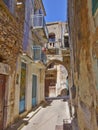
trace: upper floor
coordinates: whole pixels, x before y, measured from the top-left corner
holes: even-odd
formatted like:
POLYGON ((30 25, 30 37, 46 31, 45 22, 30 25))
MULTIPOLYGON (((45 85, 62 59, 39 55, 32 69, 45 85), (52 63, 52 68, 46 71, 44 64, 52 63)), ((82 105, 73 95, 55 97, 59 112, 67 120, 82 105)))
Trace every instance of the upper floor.
POLYGON ((53 22, 51 23, 47 23, 47 26, 49 34, 49 41, 46 45, 47 51, 47 55, 62 55, 62 51, 63 53, 64 51, 69 49, 69 45, 68 38, 69 40, 68 29, 68 24, 64 22, 53 22))
MULTIPOLYGON (((25 34, 27 31, 28 30, 30 30, 37 35, 37 36, 42 43, 45 42, 47 42, 48 38, 48 30, 46 25, 45 18, 44 18, 46 14, 44 6, 42 0, 3 0, 9 10, 19 23, 22 23, 24 30, 25 33, 24 34, 24 35, 27 35, 25 34)), ((27 37, 27 36, 24 36, 26 37, 27 37)))
POLYGON ((42 0, 3 0, 6 6, 9 10, 12 15, 16 19, 19 24, 20 28, 24 29, 23 30, 23 44, 22 42, 23 48, 23 57, 27 55, 33 60, 35 61, 39 60, 40 61, 45 61, 45 55, 43 51, 43 46, 48 40, 48 30, 45 22, 45 18, 46 14, 44 6, 42 0))

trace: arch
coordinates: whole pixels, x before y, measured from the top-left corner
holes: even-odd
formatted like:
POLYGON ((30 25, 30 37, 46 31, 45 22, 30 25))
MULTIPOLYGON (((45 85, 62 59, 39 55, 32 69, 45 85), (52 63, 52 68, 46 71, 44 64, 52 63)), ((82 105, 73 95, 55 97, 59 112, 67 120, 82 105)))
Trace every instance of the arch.
POLYGON ((54 60, 50 60, 46 65, 46 71, 45 86, 45 97, 49 97, 54 96, 52 97, 59 96, 64 96, 68 94, 69 92, 68 78, 67 78, 69 74, 68 73, 67 67, 66 66, 63 61, 61 61, 56 59, 54 60))
POLYGON ((54 59, 56 60, 50 60, 46 65, 46 70, 47 70, 50 64, 55 63, 63 65, 67 70, 69 75, 69 70, 67 66, 63 61, 58 60, 54 59))

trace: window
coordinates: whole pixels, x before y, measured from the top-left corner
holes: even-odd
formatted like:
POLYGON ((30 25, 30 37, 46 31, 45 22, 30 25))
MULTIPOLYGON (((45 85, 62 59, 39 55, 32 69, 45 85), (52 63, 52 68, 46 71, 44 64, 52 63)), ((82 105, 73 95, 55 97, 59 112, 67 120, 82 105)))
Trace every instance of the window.
POLYGON ((33 60, 41 60, 41 47, 36 45, 34 46, 33 47, 33 60))
POLYGON ((55 34, 54 33, 50 33, 49 36, 49 42, 55 42, 55 34))
POLYGON ((68 36, 65 36, 64 39, 64 47, 69 47, 68 38, 68 36))
POLYGON ((92 0, 92 12, 93 16, 96 11, 98 7, 98 0, 92 0))

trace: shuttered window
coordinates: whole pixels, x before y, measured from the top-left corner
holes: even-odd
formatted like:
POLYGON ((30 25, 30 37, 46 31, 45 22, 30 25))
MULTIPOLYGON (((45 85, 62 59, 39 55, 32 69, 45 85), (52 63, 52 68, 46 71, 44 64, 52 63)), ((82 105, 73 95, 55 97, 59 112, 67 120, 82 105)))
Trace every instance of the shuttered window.
POLYGON ((94 15, 98 7, 98 0, 92 0, 92 14, 94 15))
POLYGON ((33 47, 33 60, 41 60, 41 47, 36 45, 34 46, 33 47))

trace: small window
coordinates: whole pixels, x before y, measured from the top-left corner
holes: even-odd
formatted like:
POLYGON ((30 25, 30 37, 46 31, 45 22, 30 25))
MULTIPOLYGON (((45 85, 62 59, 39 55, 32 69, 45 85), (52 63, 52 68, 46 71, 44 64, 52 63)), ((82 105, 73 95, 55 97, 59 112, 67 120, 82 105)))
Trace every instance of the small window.
POLYGON ((92 12, 93 16, 96 11, 98 7, 98 0, 92 0, 92 12))
POLYGON ((49 42, 55 42, 55 34, 54 33, 50 33, 49 36, 49 42))
POLYGON ((33 60, 41 60, 41 47, 39 46, 35 46, 37 45, 33 46, 33 60))
POLYGON ((64 39, 64 47, 69 47, 68 36, 65 36, 64 39))

